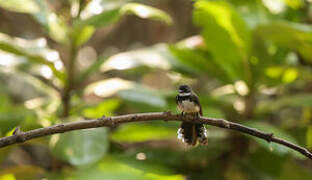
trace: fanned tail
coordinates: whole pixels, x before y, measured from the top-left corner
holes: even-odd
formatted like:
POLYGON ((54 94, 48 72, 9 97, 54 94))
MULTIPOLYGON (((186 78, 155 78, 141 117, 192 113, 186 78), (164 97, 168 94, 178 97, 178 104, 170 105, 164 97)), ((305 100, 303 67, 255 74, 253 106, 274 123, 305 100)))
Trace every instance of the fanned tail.
POLYGON ((207 135, 207 131, 203 124, 197 124, 186 122, 182 122, 180 127, 178 130, 178 139, 180 139, 185 143, 189 145, 194 146, 197 144, 197 140, 200 144, 206 145, 208 142, 207 135))

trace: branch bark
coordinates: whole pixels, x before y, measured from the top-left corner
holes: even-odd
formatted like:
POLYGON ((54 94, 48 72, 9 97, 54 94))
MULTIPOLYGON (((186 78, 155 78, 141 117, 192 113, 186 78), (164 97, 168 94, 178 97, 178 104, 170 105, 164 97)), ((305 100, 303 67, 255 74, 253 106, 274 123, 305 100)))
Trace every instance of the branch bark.
POLYGON ((48 127, 42 128, 37 129, 25 132, 19 131, 11 136, 0 138, 0 148, 8 146, 13 144, 22 143, 29 140, 36 138, 75 130, 92 128, 103 127, 111 127, 120 124, 133 122, 152 121, 156 120, 173 121, 184 121, 197 123, 201 123, 222 128, 229 129, 237 131, 266 140, 268 143, 272 142, 286 146, 298 152, 311 159, 312 159, 312 153, 304 147, 301 147, 286 140, 276 137, 274 137, 273 133, 268 133, 260 131, 254 128, 247 127, 243 125, 236 123, 230 122, 226 120, 222 119, 210 118, 205 117, 183 116, 175 114, 171 114, 170 112, 153 112, 151 113, 145 113, 131 114, 109 117, 103 117, 98 119, 90 120, 84 120, 72 122, 64 123, 48 127))

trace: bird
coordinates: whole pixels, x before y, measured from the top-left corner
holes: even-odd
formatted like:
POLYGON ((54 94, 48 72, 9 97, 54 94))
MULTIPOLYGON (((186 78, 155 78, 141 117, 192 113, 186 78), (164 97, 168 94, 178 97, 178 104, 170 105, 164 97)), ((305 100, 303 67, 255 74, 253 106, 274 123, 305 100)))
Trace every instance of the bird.
MULTIPOLYGON (((188 115, 203 116, 201 104, 200 104, 198 96, 194 93, 189 85, 180 85, 178 89, 178 95, 176 96, 176 100, 177 108, 181 111, 181 115, 188 115)), ((208 143, 207 132, 206 128, 205 128, 204 124, 201 124, 189 122, 182 122, 177 132, 178 136, 178 139, 180 139, 185 143, 189 145, 194 146, 199 142, 199 144, 205 145, 208 143)))

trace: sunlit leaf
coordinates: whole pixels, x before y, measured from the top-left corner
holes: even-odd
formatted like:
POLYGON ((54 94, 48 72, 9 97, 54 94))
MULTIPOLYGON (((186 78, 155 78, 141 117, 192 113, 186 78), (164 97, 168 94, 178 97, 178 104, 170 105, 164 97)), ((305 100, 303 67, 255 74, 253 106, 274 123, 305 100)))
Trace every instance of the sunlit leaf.
POLYGON ((166 22, 164 23, 171 24, 172 22, 172 20, 170 16, 164 12, 158 9, 145 5, 137 3, 128 3, 122 7, 121 12, 123 14, 133 14, 141 18, 148 19, 156 20, 166 22))
POLYGON ((77 29, 76 28, 72 35, 74 40, 74 44, 78 47, 87 42, 92 36, 95 30, 96 29, 92 26, 84 26, 84 27, 77 29))
POLYGON ((108 59, 101 67, 101 71, 116 70, 124 70, 135 67, 144 65, 153 68, 157 68, 167 70, 174 64, 174 57, 169 53, 168 48, 165 44, 158 44, 153 46, 135 50, 121 53, 115 55, 109 58, 108 59))
POLYGON ((14 175, 15 174, 2 174, 4 175, 0 175, 0 180, 15 180, 16 179, 14 175))
POLYGON ((106 153, 108 149, 109 144, 108 139, 108 130, 104 128, 98 128, 94 129, 89 129, 69 132, 61 135, 54 148, 53 149, 54 154, 59 158, 63 160, 67 161, 73 165, 79 166, 80 165, 85 165, 94 163, 100 160, 106 153))
POLYGON ((106 10, 103 12, 97 15, 92 16, 89 18, 83 20, 79 20, 75 21, 74 26, 75 29, 77 29, 81 28, 85 26, 89 26, 97 28, 104 26, 106 26, 114 23, 118 21, 120 17, 120 8, 113 8, 115 9, 106 10))
MULTIPOLYGON (((49 36, 54 40, 57 42, 64 44, 68 44, 69 43, 68 32, 68 28, 66 22, 64 21, 59 17, 55 14, 54 13, 50 13, 47 18, 48 18, 48 24, 47 24, 49 36)), ((84 36, 85 36, 85 34, 81 34, 84 36)), ((85 31, 82 32, 86 33, 85 31)), ((83 38, 82 36, 81 38, 83 38)))
POLYGON ((213 2, 204 0, 200 0, 195 2, 194 20, 195 24, 202 27, 202 34, 205 41, 207 48, 212 55, 214 62, 220 66, 220 70, 224 71, 227 75, 230 80, 234 81, 240 79, 250 82, 250 74, 248 64, 248 57, 250 49, 251 38, 251 34, 249 30, 246 26, 243 20, 233 7, 228 4, 224 2, 213 2))
POLYGON ((60 79, 62 81, 64 81, 65 77, 65 74, 55 68, 54 63, 50 62, 46 59, 40 55, 38 55, 30 53, 25 49, 23 49, 23 48, 4 41, 0 41, 0 50, 10 53, 11 53, 17 56, 21 56, 26 58, 30 61, 34 63, 47 65, 52 71, 56 77, 60 79))
POLYGON ((21 13, 37 13, 39 10, 39 8, 35 1, 36 0, 0 0, 0 7, 1 7, 10 11, 13 11, 21 13))
POLYGON ((88 18, 84 19, 77 20, 74 22, 73 31, 72 33, 74 37, 76 46, 79 46, 91 38, 95 28, 100 28, 112 24, 116 23, 121 17, 128 14, 132 14, 137 16, 141 18, 162 21, 168 24, 170 24, 172 21, 169 15, 162 11, 158 9, 148 6, 137 3, 120 3, 119 6, 104 10, 104 11, 99 14, 94 15, 88 18))
POLYGON ((117 78, 113 78, 105 80, 99 81, 98 81, 87 86, 85 90, 85 94, 94 94, 101 97, 107 97, 115 95, 118 91, 126 89, 129 89, 135 86, 135 83, 133 82, 117 78))

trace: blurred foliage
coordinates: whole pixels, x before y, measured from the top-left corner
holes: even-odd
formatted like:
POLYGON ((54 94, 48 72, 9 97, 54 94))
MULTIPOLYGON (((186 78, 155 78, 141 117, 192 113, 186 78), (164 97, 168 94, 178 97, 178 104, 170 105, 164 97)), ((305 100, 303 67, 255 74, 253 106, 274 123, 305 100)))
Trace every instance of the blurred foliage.
MULTIPOLYGON (((164 1, 146 0, 66 0, 60 1, 20 0, 0 0, 0 136, 8 136, 18 125, 24 131, 70 121, 137 112, 170 111, 178 113, 175 102, 176 88, 183 83, 190 84, 199 96, 205 116, 223 118, 265 131, 312 150, 312 59, 311 2, 302 0, 168 0, 164 1)), ((117 127, 80 130, 38 139, 22 144, 0 149, 0 180, 29 179, 161 179, 168 180, 195 179, 312 179, 312 163, 300 154, 286 147, 249 136, 209 127, 209 146, 187 147, 176 139, 176 132, 180 123, 156 121, 151 122, 124 124, 117 127)))

